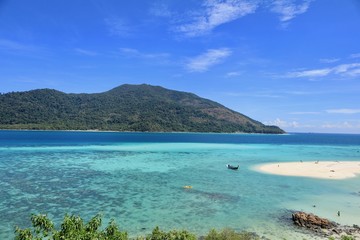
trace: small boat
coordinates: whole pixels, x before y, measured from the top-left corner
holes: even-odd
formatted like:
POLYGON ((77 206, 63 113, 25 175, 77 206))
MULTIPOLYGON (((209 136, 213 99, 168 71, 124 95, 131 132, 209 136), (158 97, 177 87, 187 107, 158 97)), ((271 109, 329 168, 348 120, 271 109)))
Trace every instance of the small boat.
POLYGON ((226 165, 228 169, 234 170, 238 170, 239 166, 240 165, 235 166, 228 164, 226 165))

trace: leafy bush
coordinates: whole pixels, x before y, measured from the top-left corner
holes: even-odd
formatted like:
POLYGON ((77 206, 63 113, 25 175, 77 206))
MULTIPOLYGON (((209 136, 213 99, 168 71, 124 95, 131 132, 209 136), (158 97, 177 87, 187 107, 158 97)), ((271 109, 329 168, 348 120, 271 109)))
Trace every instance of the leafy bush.
POLYGON ((347 235, 343 235, 341 238, 341 240, 354 240, 356 239, 352 236, 347 235))
POLYGON ((205 235, 205 240, 259 240, 260 238, 255 234, 247 232, 242 232, 238 233, 231 229, 226 228, 219 232, 218 232, 214 229, 210 230, 210 231, 206 237, 205 235))
POLYGON ((105 240, 128 240, 127 232, 121 232, 113 220, 111 220, 107 227, 103 230, 100 229, 102 223, 101 216, 97 215, 91 219, 88 223, 84 223, 82 218, 78 216, 72 215, 65 215, 64 219, 61 225, 61 230, 56 230, 51 220, 45 215, 40 214, 38 215, 32 215, 31 220, 32 224, 32 228, 22 229, 16 226, 15 233, 15 240, 39 240, 43 239, 56 240, 88 240, 92 239, 105 240))
POLYGON ((195 235, 185 230, 177 231, 178 230, 173 230, 168 232, 164 232, 159 229, 159 227, 156 227, 152 232, 152 234, 147 236, 146 239, 147 240, 195 240, 197 239, 195 235))
MULTIPOLYGON (((102 221, 101 216, 97 215, 91 219, 88 223, 84 223, 83 219, 78 216, 72 215, 70 216, 66 214, 61 225, 59 230, 56 229, 53 222, 45 215, 40 214, 31 216, 32 227, 30 228, 22 229, 16 226, 15 233, 15 240, 40 240, 44 239, 49 240, 129 240, 127 232, 120 231, 114 220, 111 220, 107 226, 103 229, 101 229, 102 221)), ((196 235, 185 230, 172 230, 168 232, 162 231, 159 227, 155 227, 151 233, 145 237, 138 237, 137 240, 195 240, 197 239, 196 235)), ((207 236, 198 238, 204 240, 261 240, 255 233, 243 232, 238 233, 233 230, 226 228, 218 232, 214 229, 210 230, 207 236)), ((351 240, 354 238, 342 238, 342 240, 351 240)))
MULTIPOLYGON (((356 239, 352 236, 346 235, 342 235, 344 236, 341 236, 340 240, 354 240, 356 239)), ((330 238, 329 236, 329 240, 335 240, 335 237, 331 236, 330 238)))

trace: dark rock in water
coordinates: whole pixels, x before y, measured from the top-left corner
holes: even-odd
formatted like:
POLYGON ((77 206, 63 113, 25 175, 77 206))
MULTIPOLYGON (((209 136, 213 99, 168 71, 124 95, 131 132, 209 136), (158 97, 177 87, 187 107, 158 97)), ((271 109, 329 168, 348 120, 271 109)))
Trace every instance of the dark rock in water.
POLYGON ((299 212, 292 213, 292 219, 295 225, 299 226, 310 231, 309 233, 314 234, 318 236, 325 237, 330 237, 334 235, 338 236, 347 235, 355 237, 354 239, 357 239, 357 237, 360 237, 360 230, 359 226, 354 224, 353 227, 340 225, 327 219, 317 216, 313 214, 299 211, 299 212))
POLYGON ((356 192, 352 192, 351 194, 356 196, 360 196, 360 191, 356 192))
POLYGON ((292 219, 296 225, 303 227, 306 227, 312 229, 320 228, 325 229, 329 229, 333 228, 337 226, 337 224, 328 220, 324 218, 322 218, 310 213, 301 212, 297 212, 292 214, 292 219))

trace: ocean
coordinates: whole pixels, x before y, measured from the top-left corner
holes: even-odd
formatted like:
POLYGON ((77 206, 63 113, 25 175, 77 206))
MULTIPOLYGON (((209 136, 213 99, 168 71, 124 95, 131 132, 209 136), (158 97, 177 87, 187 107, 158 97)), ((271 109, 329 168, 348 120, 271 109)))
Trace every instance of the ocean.
POLYGON ((115 220, 122 230, 126 230, 132 237, 149 234, 156 225, 164 230, 179 229, 186 229, 200 236, 207 234, 211 228, 221 229, 227 227, 239 231, 250 231, 271 239, 301 239, 310 237, 294 226, 291 221, 291 212, 297 210, 311 212, 342 224, 360 224, 360 177, 343 180, 331 180, 281 176, 260 173, 253 170, 259 164, 275 162, 318 161, 360 161, 360 135, 296 133, 280 135, 245 134, 157 133, 79 132, 75 131, 0 131, 0 239, 14 239, 14 226, 29 227, 31 213, 46 213, 54 222, 59 224, 66 213, 80 215, 86 222, 98 213, 102 214, 104 226, 111 218, 115 220), (239 171, 234 171, 226 168, 226 164, 240 165, 239 171), (341 217, 337 216, 337 211, 341 211, 341 217), (193 186, 186 190, 184 186, 193 186))

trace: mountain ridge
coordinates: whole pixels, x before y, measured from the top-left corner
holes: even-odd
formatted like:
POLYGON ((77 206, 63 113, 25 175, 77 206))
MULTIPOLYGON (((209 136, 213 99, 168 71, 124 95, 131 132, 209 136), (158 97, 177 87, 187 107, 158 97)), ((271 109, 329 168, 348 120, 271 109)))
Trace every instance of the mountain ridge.
POLYGON ((257 133, 285 133, 281 129, 275 126, 267 126, 259 122, 209 99, 202 98, 192 93, 171 90, 158 86, 144 84, 138 85, 125 84, 101 93, 66 93, 53 89, 38 89, 22 92, 13 92, 0 95, 0 129, 27 129, 50 130, 97 130, 155 132, 234 132, 257 133))

